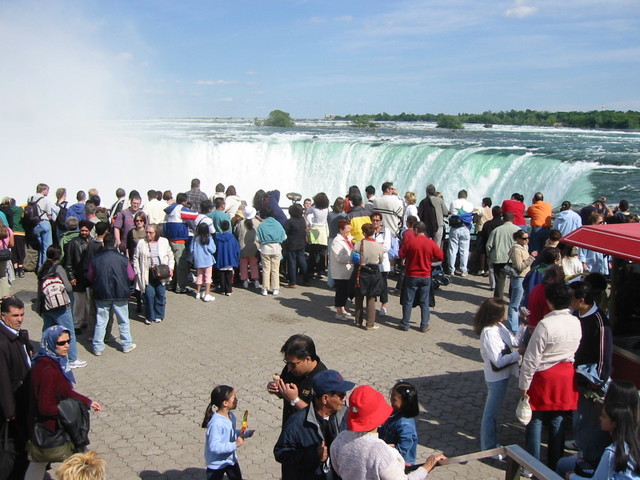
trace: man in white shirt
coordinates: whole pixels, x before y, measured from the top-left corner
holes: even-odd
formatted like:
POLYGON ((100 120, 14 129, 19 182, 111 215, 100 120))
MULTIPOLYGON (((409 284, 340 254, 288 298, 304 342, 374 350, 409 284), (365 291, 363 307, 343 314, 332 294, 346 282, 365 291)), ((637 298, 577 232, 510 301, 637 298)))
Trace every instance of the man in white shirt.
POLYGON ((459 269, 455 273, 463 277, 468 274, 468 270, 467 266, 468 262, 470 242, 470 230, 473 218, 473 204, 467 200, 467 191, 463 189, 458 194, 458 198, 452 202, 449 209, 450 215, 449 224, 450 228, 447 255, 448 270, 449 274, 454 273, 457 255, 460 255, 459 269))

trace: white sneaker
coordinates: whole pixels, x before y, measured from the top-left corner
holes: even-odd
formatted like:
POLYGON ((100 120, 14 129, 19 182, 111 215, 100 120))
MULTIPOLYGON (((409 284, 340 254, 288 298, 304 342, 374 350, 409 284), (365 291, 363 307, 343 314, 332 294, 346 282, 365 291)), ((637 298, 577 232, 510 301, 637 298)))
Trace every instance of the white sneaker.
POLYGON ((273 291, 273 295, 275 296, 279 295, 280 291, 279 289, 274 289, 273 291))
POLYGON ((129 353, 137 347, 138 346, 134 343, 132 343, 130 347, 126 349, 123 349, 122 353, 127 354, 129 353))
POLYGON ((79 359, 77 359, 69 363, 70 368, 74 369, 77 368, 81 368, 87 366, 87 362, 79 359))
POLYGON ((379 311, 379 316, 387 316, 387 311, 386 307, 381 307, 379 311))
POLYGON ((268 295, 268 291, 266 289, 262 289, 261 294, 262 296, 266 296, 268 295))
POLYGON ((249 283, 246 279, 244 282, 243 280, 243 288, 248 289, 249 283))
POLYGON ((254 280, 254 288, 260 288, 260 282, 258 280, 254 280))
POLYGON ((205 302, 210 302, 215 300, 215 298, 213 296, 209 295, 204 295, 203 300, 205 302))
POLYGON ((201 292, 197 292, 196 295, 196 299, 198 300, 202 298, 203 298, 203 297, 201 292))

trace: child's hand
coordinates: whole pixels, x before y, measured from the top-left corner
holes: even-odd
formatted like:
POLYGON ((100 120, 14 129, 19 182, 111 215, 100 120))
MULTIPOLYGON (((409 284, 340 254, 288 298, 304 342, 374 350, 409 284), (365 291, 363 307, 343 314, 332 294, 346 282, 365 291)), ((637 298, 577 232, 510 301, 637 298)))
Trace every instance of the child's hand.
POLYGON ((244 444, 244 438, 242 436, 238 436, 236 440, 236 446, 239 447, 244 444))

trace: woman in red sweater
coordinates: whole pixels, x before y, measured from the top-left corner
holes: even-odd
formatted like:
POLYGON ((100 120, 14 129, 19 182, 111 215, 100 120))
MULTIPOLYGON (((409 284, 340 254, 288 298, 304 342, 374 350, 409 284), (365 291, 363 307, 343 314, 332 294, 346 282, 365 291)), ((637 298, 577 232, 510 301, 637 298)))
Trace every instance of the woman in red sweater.
MULTIPOLYGON (((73 386, 75 379, 67 357, 70 341, 70 331, 61 326, 55 325, 46 329, 42 334, 40 351, 32 358, 32 373, 31 386, 33 397, 33 411, 36 421, 53 432, 57 429, 58 403, 67 398, 74 398, 80 400, 86 407, 98 412, 102 411, 100 404, 74 391, 73 386)), ((42 480, 48 463, 36 462, 31 461, 25 476, 25 480, 42 480)))

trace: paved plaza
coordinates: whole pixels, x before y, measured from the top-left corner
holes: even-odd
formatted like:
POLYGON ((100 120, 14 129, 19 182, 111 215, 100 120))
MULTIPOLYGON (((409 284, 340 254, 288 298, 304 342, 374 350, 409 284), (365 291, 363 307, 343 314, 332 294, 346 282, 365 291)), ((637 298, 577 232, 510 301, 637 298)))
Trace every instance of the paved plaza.
MULTIPOLYGON (((138 348, 126 356, 109 344, 101 357, 93 357, 86 334, 80 337, 79 357, 90 362, 87 367, 75 370, 77 390, 102 404, 104 412, 92 415, 91 446, 106 459, 109 480, 158 479, 206 479, 203 456, 204 430, 200 426, 214 384, 229 384, 238 390, 239 403, 237 417, 249 409, 249 427, 257 432, 237 452, 245 480, 279 479, 280 465, 274 461, 272 451, 280 430, 282 401, 266 393, 266 383, 284 367, 279 349, 289 336, 298 332, 312 336, 322 361, 358 385, 366 383, 385 393, 400 378, 417 384, 421 409, 417 422, 420 444, 417 457, 423 459, 436 449, 452 457, 479 450, 479 430, 485 392, 478 338, 472 331, 472 316, 480 302, 491 294, 485 277, 454 278, 452 284, 437 291, 436 307, 432 310, 431 331, 425 334, 418 332, 419 310, 415 308, 410 332, 396 330, 401 313, 398 296, 390 296, 389 316, 379 318, 380 330, 366 331, 334 319, 333 292, 318 280, 309 287, 282 290, 281 296, 259 296, 259 290, 236 289, 231 297, 217 296, 212 304, 198 301, 192 296, 167 293, 167 318, 163 323, 146 326, 131 303, 131 331, 138 348)), ((436 468, 429 477, 436 479, 504 479, 504 464, 488 461, 436 468)), ((523 443, 524 431, 514 418, 518 383, 512 378, 507 402, 499 420, 499 440, 504 444, 523 443)), ((15 282, 11 291, 27 303, 25 326, 34 340, 39 340, 42 321, 30 308, 37 287, 34 273, 15 282)))

